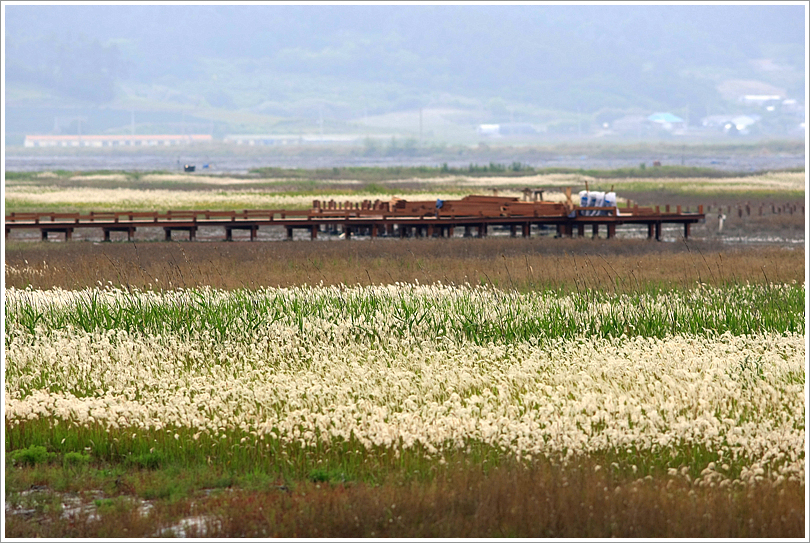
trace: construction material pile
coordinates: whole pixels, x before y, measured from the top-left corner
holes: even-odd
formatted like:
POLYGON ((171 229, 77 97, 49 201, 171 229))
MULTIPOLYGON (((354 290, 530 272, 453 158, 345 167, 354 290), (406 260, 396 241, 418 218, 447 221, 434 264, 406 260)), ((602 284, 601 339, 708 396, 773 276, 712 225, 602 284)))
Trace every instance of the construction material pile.
POLYGON ((519 216, 546 217, 551 216, 565 216, 568 211, 567 206, 562 203, 541 201, 537 202, 520 201, 517 197, 506 197, 475 195, 470 195, 458 200, 414 201, 408 201, 401 199, 394 199, 389 206, 389 213, 406 216, 419 216, 434 215, 438 217, 486 217, 519 216))

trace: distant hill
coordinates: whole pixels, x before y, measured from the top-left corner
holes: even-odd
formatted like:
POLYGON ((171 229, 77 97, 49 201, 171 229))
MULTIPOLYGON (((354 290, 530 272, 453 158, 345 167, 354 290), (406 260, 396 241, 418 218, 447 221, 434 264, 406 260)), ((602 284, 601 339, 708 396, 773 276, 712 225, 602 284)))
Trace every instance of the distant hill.
POLYGON ((395 112, 410 112, 408 131, 415 131, 413 114, 422 108, 441 108, 474 112, 463 122, 514 122, 547 123, 574 118, 600 124, 626 115, 666 111, 696 119, 704 115, 739 112, 738 93, 751 89, 775 89, 803 105, 805 92, 805 6, 674 6, 222 6, 28 6, 6 6, 6 101, 8 108, 100 108, 189 114, 217 125, 218 130, 236 132, 277 130, 372 129, 373 121, 395 112))

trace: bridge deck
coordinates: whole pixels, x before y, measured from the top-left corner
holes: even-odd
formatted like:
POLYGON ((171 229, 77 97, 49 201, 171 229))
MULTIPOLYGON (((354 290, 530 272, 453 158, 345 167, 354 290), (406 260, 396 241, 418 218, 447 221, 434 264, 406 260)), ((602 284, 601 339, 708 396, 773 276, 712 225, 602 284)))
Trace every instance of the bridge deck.
POLYGON ((110 240, 110 232, 126 232, 130 240, 137 228, 152 227, 163 227, 168 241, 173 231, 188 231, 191 240, 199 227, 223 227, 227 241, 232 239, 232 230, 250 230, 251 240, 255 239, 259 228, 272 226, 285 228, 290 239, 294 229, 309 229, 313 239, 323 227, 342 228, 347 238, 359 230, 368 230, 372 237, 379 235, 409 235, 412 231, 418 235, 453 235, 453 228, 463 227, 468 234, 471 228, 477 228, 479 237, 486 236, 488 226, 510 227, 514 236, 519 227, 524 238, 531 235, 531 226, 556 226, 559 235, 572 236, 575 228, 580 236, 584 235, 584 227, 591 226, 595 235, 601 226, 606 226, 608 238, 614 236, 617 225, 633 225, 648 226, 648 237, 660 238, 661 226, 665 224, 679 224, 684 226, 684 238, 689 236, 690 226, 705 219, 701 205, 697 212, 681 211, 680 206, 673 212, 657 208, 575 207, 567 214, 556 213, 543 215, 543 208, 534 208, 531 214, 503 212, 498 214, 444 212, 440 209, 427 213, 392 212, 386 209, 335 209, 283 210, 203 211, 190 210, 154 212, 27 213, 13 213, 5 217, 5 230, 7 238, 12 229, 39 229, 44 240, 52 232, 64 234, 70 240, 74 230, 81 228, 94 228, 103 230, 105 242, 110 240))

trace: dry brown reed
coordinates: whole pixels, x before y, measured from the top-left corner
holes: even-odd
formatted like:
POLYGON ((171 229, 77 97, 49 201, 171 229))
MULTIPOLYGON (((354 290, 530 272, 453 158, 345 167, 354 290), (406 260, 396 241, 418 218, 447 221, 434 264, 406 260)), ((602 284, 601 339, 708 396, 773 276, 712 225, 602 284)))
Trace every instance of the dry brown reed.
POLYGON ((536 239, 505 238, 457 239, 389 239, 322 242, 158 242, 97 244, 80 242, 64 243, 18 243, 6 246, 6 287, 81 288, 107 284, 144 288, 192 288, 206 285, 223 289, 307 285, 420 283, 485 284, 508 289, 600 289, 623 292, 651 286, 669 288, 693 286, 698 282, 716 286, 721 284, 804 281, 804 248, 789 249, 774 247, 736 248, 705 242, 660 243, 646 240, 536 239))
POLYGON ((798 496, 804 491, 797 485, 781 489, 770 486, 731 492, 725 489, 692 489, 686 483, 670 484, 659 479, 616 484, 609 477, 581 467, 560 471, 544 465, 527 470, 499 468, 486 475, 480 468, 464 469, 428 485, 332 488, 305 488, 291 497, 264 494, 257 497, 258 504, 251 509, 243 507, 245 499, 239 495, 225 497, 211 515, 222 520, 221 534, 245 536, 364 537, 649 537, 787 537, 802 534, 804 526, 803 502, 798 496))
MULTIPOLYGON (((386 481, 381 484, 300 482, 289 487, 274 482, 259 490, 226 489, 184 498, 154 501, 148 515, 119 499, 118 507, 88 508, 68 516, 57 507, 33 515, 6 515, 6 537, 148 537, 168 534, 167 528, 183 526, 182 519, 193 519, 173 535, 213 537, 446 537, 649 537, 767 537, 790 538, 804 535, 804 488, 801 484, 764 482, 753 486, 725 488, 695 485, 681 478, 663 477, 632 480, 599 468, 592 459, 564 467, 538 461, 527 468, 507 464, 487 470, 485 466, 455 464, 427 481, 386 481)), ((110 485, 111 495, 127 496, 110 485)))

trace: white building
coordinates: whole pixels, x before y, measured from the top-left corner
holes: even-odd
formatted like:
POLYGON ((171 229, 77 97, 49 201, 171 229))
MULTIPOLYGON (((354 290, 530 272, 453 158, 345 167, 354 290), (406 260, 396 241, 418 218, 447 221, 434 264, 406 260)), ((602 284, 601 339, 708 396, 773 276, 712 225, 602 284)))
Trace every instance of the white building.
POLYGON ((477 132, 479 135, 491 137, 496 137, 500 136, 500 124, 482 124, 477 127, 477 132))
POLYGON ((739 98, 739 102, 746 104, 762 106, 769 102, 777 102, 783 100, 783 97, 779 95, 744 95, 739 98))

